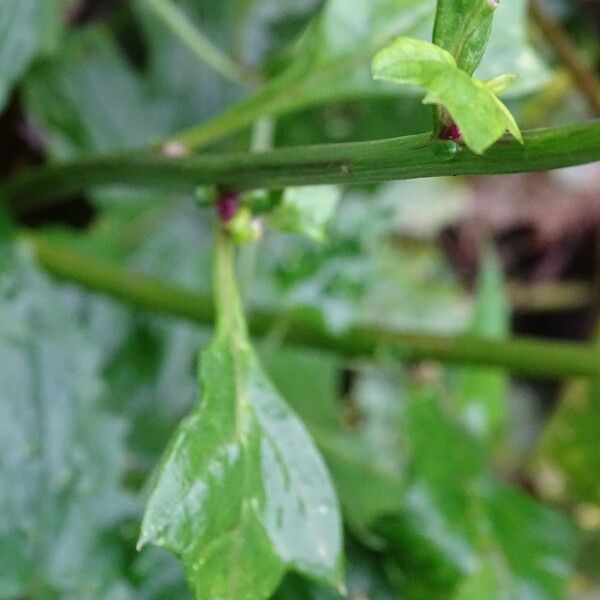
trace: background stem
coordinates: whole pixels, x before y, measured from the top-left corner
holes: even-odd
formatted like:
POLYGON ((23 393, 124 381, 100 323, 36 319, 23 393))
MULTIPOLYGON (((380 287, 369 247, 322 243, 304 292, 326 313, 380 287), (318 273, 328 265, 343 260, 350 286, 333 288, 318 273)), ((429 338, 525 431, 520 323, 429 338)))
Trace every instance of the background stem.
POLYGON ((530 13, 532 18, 551 45, 557 56, 570 71, 577 85, 584 96, 594 116, 600 116, 600 86, 595 74, 569 37, 564 31, 559 22, 543 9, 538 0, 530 0, 530 13))
MULTIPOLYGON (((250 332, 257 337, 267 334, 277 325, 285 325, 285 342, 328 351, 347 358, 375 357, 382 349, 391 352, 398 359, 404 361, 431 359, 449 363, 499 366, 516 373, 552 377, 575 375, 584 376, 598 376, 600 369, 596 347, 580 344, 515 338, 504 341, 496 341, 470 336, 446 336, 409 332, 390 331, 379 327, 354 327, 340 334, 331 333, 316 322, 314 318, 300 312, 284 316, 278 313, 264 310, 251 310, 248 316, 250 332)), ((146 277, 127 272, 65 249, 57 244, 35 237, 32 241, 39 262, 50 273, 61 279, 77 283, 87 288, 145 308, 185 318, 202 324, 212 324, 215 316, 214 303, 210 295, 198 294, 146 277)))

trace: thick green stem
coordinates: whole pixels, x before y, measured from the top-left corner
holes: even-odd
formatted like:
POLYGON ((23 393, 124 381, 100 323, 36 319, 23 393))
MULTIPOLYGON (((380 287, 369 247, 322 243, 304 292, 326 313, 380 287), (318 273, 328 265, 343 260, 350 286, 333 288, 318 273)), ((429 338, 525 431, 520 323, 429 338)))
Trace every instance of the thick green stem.
MULTIPOLYGON (((255 310, 249 315, 249 327, 252 334, 259 336, 270 332, 276 324, 286 323, 285 338, 288 343, 329 351, 346 358, 374 357, 382 350, 390 351, 400 360, 408 361, 432 359, 450 363, 499 366, 517 373, 553 377, 578 375, 583 376, 597 376, 600 372, 600 365, 595 347, 578 344, 517 338, 505 341, 496 341, 466 336, 455 337, 386 330, 374 327, 356 327, 339 334, 329 332, 301 313, 287 315, 255 310)), ((149 278, 133 274, 72 252, 45 240, 37 239, 33 243, 40 263, 46 270, 59 278, 77 283, 87 288, 143 307, 211 325, 215 316, 213 301, 209 295, 196 294, 149 278)))
POLYGON ((5 183, 0 189, 0 195, 15 211, 26 212, 58 196, 99 185, 116 184, 189 191, 198 186, 220 184, 236 190, 322 184, 365 184, 383 181, 454 175, 496 174, 554 169, 600 160, 600 120, 589 123, 551 129, 529 131, 524 134, 524 145, 508 140, 497 143, 483 155, 476 155, 453 142, 433 140, 426 134, 369 142, 285 148, 259 153, 231 153, 171 158, 153 155, 99 157, 63 164, 55 164, 28 171, 5 183))

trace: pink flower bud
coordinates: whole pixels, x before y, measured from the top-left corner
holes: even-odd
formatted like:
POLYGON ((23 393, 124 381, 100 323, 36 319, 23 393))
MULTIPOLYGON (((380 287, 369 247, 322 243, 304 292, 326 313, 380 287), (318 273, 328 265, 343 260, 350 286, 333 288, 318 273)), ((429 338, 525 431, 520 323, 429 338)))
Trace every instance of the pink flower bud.
POLYGON ((450 125, 443 128, 440 134, 440 139, 457 141, 456 140, 460 139, 461 135, 460 128, 454 123, 450 125))
POLYGON ((226 222, 232 219, 235 215, 237 211, 239 203, 239 199, 238 194, 231 192, 223 192, 217 199, 217 211, 221 220, 226 222))

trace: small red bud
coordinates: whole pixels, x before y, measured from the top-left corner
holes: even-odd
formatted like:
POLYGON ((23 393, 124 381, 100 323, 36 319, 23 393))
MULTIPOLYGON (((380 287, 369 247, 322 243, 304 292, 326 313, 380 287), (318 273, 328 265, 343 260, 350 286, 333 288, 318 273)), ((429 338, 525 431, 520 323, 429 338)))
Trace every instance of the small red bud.
POLYGON ((222 221, 226 222, 232 219, 235 215, 237 211, 239 203, 239 199, 238 194, 231 192, 225 192, 220 194, 216 203, 218 215, 222 221))
POLYGON ((440 139, 457 141, 461 137, 461 133, 459 127, 454 123, 450 125, 443 128, 440 134, 440 139))

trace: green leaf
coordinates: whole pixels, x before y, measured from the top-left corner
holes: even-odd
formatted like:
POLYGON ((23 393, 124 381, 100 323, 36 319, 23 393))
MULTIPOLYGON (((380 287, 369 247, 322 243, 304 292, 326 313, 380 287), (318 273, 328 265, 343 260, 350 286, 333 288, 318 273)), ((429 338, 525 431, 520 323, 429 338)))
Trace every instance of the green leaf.
POLYGON ((102 383, 99 357, 88 332, 80 327, 62 293, 36 269, 27 246, 9 249, 10 257, 6 268, 0 271, 0 472, 0 598, 63 598, 67 600, 117 598, 116 591, 124 588, 119 580, 118 553, 109 529, 132 512, 131 502, 120 488, 124 459, 124 424, 102 408, 102 383))
POLYGON ((319 242, 325 239, 328 226, 336 213, 341 197, 341 190, 334 186, 311 186, 303 188, 287 188, 283 193, 281 201, 270 215, 270 222, 273 226, 282 231, 299 233, 319 242))
POLYGON ((135 600, 191 600, 192 596, 187 585, 181 564, 173 554, 156 547, 148 547, 141 554, 134 564, 134 570, 136 578, 140 583, 136 591, 135 600))
POLYGON ((260 246, 257 274, 253 282, 251 300, 254 305, 275 308, 285 306, 309 311, 322 321, 316 324, 338 331, 352 325, 366 322, 384 324, 390 327, 459 333, 466 325, 469 315, 469 308, 462 291, 438 249, 431 246, 404 242, 404 234, 424 239, 435 236, 442 226, 453 221, 462 210, 466 198, 462 185, 455 179, 427 179, 386 184, 373 191, 355 190, 346 194, 330 227, 330 236, 325 243, 316 245, 297 236, 273 234, 265 237, 260 246))
POLYGON ((454 58, 459 69, 471 75, 479 64, 485 51, 491 31, 494 11, 498 4, 498 0, 438 0, 436 16, 433 34, 433 43, 449 52, 454 58))
POLYGON ((376 55, 373 62, 373 75, 377 79, 421 87, 428 91, 423 103, 443 106, 458 126, 464 141, 474 152, 481 154, 508 131, 518 140, 522 142, 521 133, 513 117, 506 107, 489 88, 484 82, 472 78, 458 67, 455 60, 450 53, 430 43, 410 38, 400 37, 376 55))
POLYGON ((37 4, 37 0, 10 0, 4 2, 0 16, 0 107, 4 107, 12 86, 26 68, 35 53, 37 46, 35 37, 36 31, 34 24, 37 4))
POLYGON ((489 80, 485 81, 485 83, 490 91, 496 96, 500 96, 514 84, 517 79, 517 76, 508 74, 504 74, 493 78, 489 80))
POLYGON ((411 394, 404 405, 401 421, 405 452, 410 459, 407 466, 406 494, 397 514, 381 520, 376 527, 377 532, 389 541, 408 573, 423 572, 422 580, 417 582, 407 581, 407 589, 429 581, 426 590, 438 590, 440 597, 447 597, 448 591, 457 590, 464 584, 467 590, 484 584, 490 575, 484 571, 474 581, 468 582, 487 562, 498 582, 497 597, 519 598, 534 594, 536 598, 561 600, 574 556, 574 530, 568 519, 538 502, 527 495, 500 482, 491 474, 480 446, 445 415, 437 393, 424 390, 411 394))
POLYGON ((328 0, 294 48, 289 65, 275 81, 278 87, 287 79, 294 88, 294 95, 287 100, 295 109, 336 99, 350 98, 374 92, 369 72, 369 62, 373 53, 395 35, 418 35, 428 30, 435 10, 435 3, 430 0, 328 0))
POLYGON ((143 521, 139 547, 150 541, 173 551, 182 557, 189 580, 198 598, 256 599, 269 598, 286 570, 294 570, 336 586, 341 585, 341 523, 336 496, 323 462, 301 422, 288 407, 265 375, 249 342, 232 271, 233 253, 230 241, 221 232, 217 245, 215 282, 219 315, 215 338, 200 360, 201 397, 193 412, 181 425, 163 459, 143 521))
MULTIPOLYGON (((148 51, 147 64, 144 74, 151 95, 160 105, 162 111, 170 116, 172 132, 202 121, 217 114, 246 91, 243 87, 231 83, 198 58, 182 40, 141 0, 131 3, 135 18, 138 22, 148 51)), ((244 26, 243 15, 234 14, 240 0, 225 0, 216 4, 210 0, 184 0, 176 3, 187 17, 205 35, 229 56, 240 49, 232 46, 243 41, 237 38, 244 31, 256 43, 260 38, 253 37, 258 33, 244 26)), ((252 54, 243 52, 245 63, 252 54)))
POLYGON ((546 427, 534 456, 533 466, 542 493, 553 499, 564 501, 568 500, 600 506, 600 453, 598 449, 598 434, 600 430, 600 381, 575 381, 567 385, 560 399, 560 403, 546 427))
POLYGON ((13 85, 18 82, 35 57, 39 52, 52 49, 56 42, 57 36, 62 28, 60 17, 66 0, 45 0, 41 3, 37 0, 3 0, 0 12, 0 109, 4 106, 13 85))
POLYGON ((343 598, 377 600, 393 600, 397 597, 389 581, 382 564, 382 556, 367 550, 356 542, 353 541, 347 545, 346 554, 346 594, 327 588, 296 575, 288 575, 273 598, 273 600, 343 600, 343 598))
POLYGON ((490 559, 481 562, 478 567, 472 574, 462 581, 456 592, 453 596, 453 600, 480 600, 484 598, 508 598, 507 594, 499 595, 498 591, 502 588, 502 582, 497 569, 490 559))
MULTIPOLYGON (((506 408, 509 380, 509 373, 498 369, 471 367, 460 369, 455 393, 456 403, 461 419, 473 435, 484 440, 498 440, 506 425, 506 408)), ((485 246, 481 254, 481 263, 477 286, 477 295, 472 320, 465 333, 479 335, 486 338, 498 340, 506 338, 510 333, 511 324, 509 303, 506 295, 502 266, 492 246, 485 246)))
POLYGON ((499 584, 497 593, 512 597, 522 597, 527 590, 534 591, 539 598, 561 598, 573 553, 573 532, 567 520, 521 493, 499 482, 491 475, 480 447, 445 415, 435 393, 413 391, 396 402, 401 409, 395 421, 401 430, 402 436, 399 444, 406 464, 403 468, 404 493, 395 513, 384 515, 374 524, 375 532, 387 540, 398 558, 401 570, 400 591, 408 597, 448 598, 451 591, 466 586, 467 590, 476 583, 465 583, 477 573, 480 566, 489 563, 499 584))
POLYGON ((172 119, 172 113, 148 92, 141 77, 127 63, 120 49, 105 29, 98 27, 76 32, 69 36, 56 55, 38 63, 24 84, 26 106, 48 133, 50 151, 56 157, 63 158, 75 155, 79 152, 109 152, 117 149, 145 146, 158 137, 166 134, 172 119))
POLYGON ((361 426, 350 429, 344 426, 338 390, 342 365, 336 357, 319 353, 279 348, 275 350, 266 347, 262 354, 271 377, 296 411, 301 414, 325 459, 332 475, 346 520, 351 526, 363 530, 380 516, 395 511, 402 499, 402 458, 396 445, 397 435, 395 412, 397 405, 395 391, 388 382, 377 377, 361 378, 357 402, 363 402, 363 392, 368 390, 374 393, 365 400, 368 404, 361 413, 361 426))

